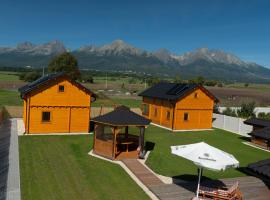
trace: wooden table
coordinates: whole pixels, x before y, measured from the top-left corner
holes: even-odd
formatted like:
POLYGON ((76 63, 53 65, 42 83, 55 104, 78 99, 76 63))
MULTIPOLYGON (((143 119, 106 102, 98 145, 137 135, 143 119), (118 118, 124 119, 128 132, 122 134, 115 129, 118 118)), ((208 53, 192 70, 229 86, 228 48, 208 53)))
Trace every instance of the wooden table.
POLYGON ((128 152, 128 147, 131 143, 132 144, 134 143, 131 141, 124 141, 126 142, 121 142, 122 145, 126 145, 126 152, 128 152))

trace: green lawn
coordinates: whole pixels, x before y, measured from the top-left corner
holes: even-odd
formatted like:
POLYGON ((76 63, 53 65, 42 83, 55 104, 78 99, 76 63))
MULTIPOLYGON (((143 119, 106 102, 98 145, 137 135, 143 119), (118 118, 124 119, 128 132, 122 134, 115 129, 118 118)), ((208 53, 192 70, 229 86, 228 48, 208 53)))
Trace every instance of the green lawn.
POLYGON ((23 102, 19 95, 19 92, 12 90, 6 90, 0 89, 0 106, 3 105, 11 105, 13 106, 22 105, 22 101, 23 102))
MULTIPOLYGON (((194 143, 203 141, 209 144, 225 151, 232 154, 239 160, 241 169, 244 169, 248 164, 259 160, 266 159, 270 157, 270 153, 242 144, 243 141, 245 141, 241 136, 225 131, 218 129, 212 131, 190 132, 177 132, 173 133, 167 130, 162 129, 154 126, 149 126, 146 130, 146 141, 150 141, 155 143, 154 150, 150 154, 149 158, 147 161, 147 165, 156 172, 163 175, 168 176, 180 176, 184 177, 183 175, 196 175, 196 169, 195 165, 191 162, 177 156, 171 154, 170 150, 170 146, 174 145, 178 145, 194 143)), ((207 170, 204 171, 204 175, 210 178, 227 178, 232 177, 245 176, 246 174, 236 169, 231 169, 224 172, 215 172, 207 170)))
POLYGON ((22 199, 27 200, 55 200, 96 199, 149 199, 148 197, 126 173, 120 166, 92 157, 87 154, 90 150, 92 146, 92 136, 80 135, 82 136, 23 136, 19 137, 20 165, 21 181, 22 199))
POLYGON ((0 81, 18 81, 19 79, 19 75, 18 77, 17 73, 13 72, 0 71, 0 81))
POLYGON ((131 99, 112 98, 108 99, 99 99, 99 98, 90 106, 96 107, 100 107, 102 105, 106 107, 113 107, 115 105, 123 105, 133 108, 139 108, 141 105, 141 100, 131 99))

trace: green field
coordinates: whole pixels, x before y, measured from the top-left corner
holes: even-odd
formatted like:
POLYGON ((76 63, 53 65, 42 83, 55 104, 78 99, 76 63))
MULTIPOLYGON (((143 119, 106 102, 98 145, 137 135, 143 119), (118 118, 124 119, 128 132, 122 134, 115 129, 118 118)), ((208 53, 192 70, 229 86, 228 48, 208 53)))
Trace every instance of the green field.
MULTIPOLYGON (((243 171, 248 164, 259 160, 266 159, 270 157, 270 153, 248 146, 242 143, 246 140, 239 135, 218 129, 210 131, 192 132, 177 132, 173 133, 167 130, 162 129, 154 126, 149 126, 146 130, 146 141, 149 141, 155 143, 154 149, 151 153, 147 161, 147 165, 156 172, 163 175, 168 176, 179 176, 183 178, 187 175, 196 175, 197 171, 195 165, 191 162, 177 156, 171 154, 170 150, 170 146, 194 143, 203 141, 209 144, 225 151, 232 154, 239 160, 240 164, 240 169, 231 169, 224 172, 215 172, 207 170, 204 171, 204 175, 210 178, 225 178, 243 176, 247 175, 243 171)), ((193 176, 191 177, 195 178, 198 176, 193 176)))
POLYGON ((114 107, 116 105, 123 105, 127 106, 131 108, 137 108, 141 106, 141 100, 131 99, 112 98, 108 98, 110 99, 98 99, 90 106, 97 107, 103 106, 108 107, 114 107))
POLYGON ((120 166, 89 156, 88 153, 92 146, 92 136, 81 135, 79 136, 23 136, 19 137, 20 164, 21 182, 21 191, 23 200, 53 200, 98 199, 124 199, 129 199, 133 200, 138 199, 149 199, 148 197, 120 166))
POLYGON ((247 86, 249 87, 247 87, 246 88, 244 83, 233 83, 235 84, 230 84, 225 86, 225 87, 232 88, 250 89, 257 90, 257 91, 270 92, 270 84, 259 84, 251 83, 247 86))
POLYGON ((18 77, 17 73, 13 72, 0 71, 0 81, 18 81, 19 79, 19 75, 18 77))
POLYGON ((15 106, 22 105, 23 102, 19 95, 19 92, 12 90, 4 90, 0 89, 0 106, 6 105, 10 105, 15 106))

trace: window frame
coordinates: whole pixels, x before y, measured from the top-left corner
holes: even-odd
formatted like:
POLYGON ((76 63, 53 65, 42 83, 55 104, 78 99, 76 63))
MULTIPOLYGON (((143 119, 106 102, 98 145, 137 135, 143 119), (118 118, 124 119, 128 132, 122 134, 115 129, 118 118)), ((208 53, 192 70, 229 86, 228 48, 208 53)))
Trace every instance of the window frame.
POLYGON ((189 120, 189 113, 188 112, 184 112, 183 120, 184 122, 188 122, 189 120))
POLYGON ((58 85, 58 92, 61 93, 65 92, 65 86, 63 85, 58 85), (63 88, 63 90, 62 90, 59 88, 63 88))
POLYGON ((149 116, 149 109, 150 111, 149 107, 150 108, 149 104, 144 103, 143 105, 142 103, 142 114, 148 116, 149 116), (148 112, 145 112, 146 111, 148 112))
POLYGON ((156 106, 154 109, 154 117, 157 117, 158 115, 158 108, 156 106))
POLYGON ((169 120, 171 119, 171 113, 168 109, 167 111, 166 114, 166 120, 170 121, 169 120))
MULTIPOLYGON (((51 111, 42 111, 41 114, 41 119, 42 123, 50 123, 51 121, 51 117, 52 119, 51 115, 51 111), (48 120, 44 120, 44 115, 45 113, 49 113, 49 119, 48 120)), ((47 115, 47 117, 48 117, 48 116, 47 115)))

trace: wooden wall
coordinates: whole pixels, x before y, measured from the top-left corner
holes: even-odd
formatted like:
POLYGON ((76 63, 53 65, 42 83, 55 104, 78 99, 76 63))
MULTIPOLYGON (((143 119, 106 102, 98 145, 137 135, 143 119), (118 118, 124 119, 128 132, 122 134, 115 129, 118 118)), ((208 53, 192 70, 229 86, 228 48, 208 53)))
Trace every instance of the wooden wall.
POLYGON ((211 98, 200 89, 194 91, 182 99, 175 103, 175 108, 172 102, 151 98, 143 97, 143 104, 149 104, 149 116, 143 115, 147 117, 152 120, 153 123, 169 128, 173 128, 175 130, 201 129, 208 129, 212 128, 212 116, 213 112, 214 100, 211 98), (184 121, 184 113, 188 113, 189 117, 188 121, 184 121), (167 119, 167 112, 171 113, 169 119, 167 119), (197 94, 197 98, 195 98, 195 93, 197 94))
POLYGON ((184 130, 193 129, 208 129, 212 128, 212 116, 214 104, 214 100, 204 93, 201 89, 197 89, 187 96, 176 103, 175 114, 175 129, 179 130, 184 129, 184 130), (184 113, 188 113, 189 117, 187 121, 184 120, 184 113), (195 93, 197 94, 197 98, 195 97, 195 93))
POLYGON ((173 111, 173 107, 172 103, 169 102, 164 100, 154 99, 144 97, 142 102, 149 105, 149 115, 143 115, 146 117, 152 120, 153 123, 162 125, 163 126, 170 128, 172 128, 173 111), (167 112, 170 112, 170 116, 168 119, 167 116, 167 112))
POLYGON ((24 113, 23 115, 25 124, 26 132, 29 133, 55 133, 78 132, 89 132, 90 108, 91 96, 76 86, 69 81, 64 79, 60 79, 51 82, 50 85, 42 87, 38 89, 27 95, 27 99, 24 100, 24 113), (50 122, 42 122, 42 112, 47 111, 51 112, 51 118, 50 122), (58 91, 58 85, 64 85, 66 91, 62 92, 58 91))

